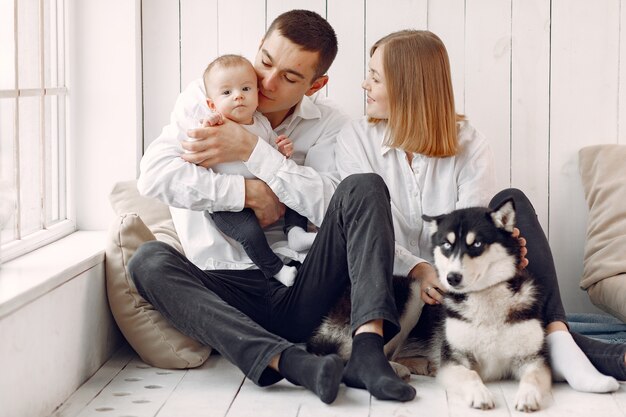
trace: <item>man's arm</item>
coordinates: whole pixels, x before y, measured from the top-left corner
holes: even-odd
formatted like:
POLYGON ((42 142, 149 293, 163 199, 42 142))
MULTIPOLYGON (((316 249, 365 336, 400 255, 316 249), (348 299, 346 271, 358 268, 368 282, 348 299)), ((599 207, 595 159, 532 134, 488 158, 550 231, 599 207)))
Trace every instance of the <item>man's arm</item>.
MULTIPOLYGON (((181 155, 182 159, 192 164, 202 167, 210 167, 220 163, 236 160, 247 160, 260 139, 238 124, 225 118, 222 124, 214 126, 206 126, 188 131, 188 136, 194 140, 181 142, 183 147, 188 153, 181 155)), ((263 181, 256 179, 245 179, 245 186, 244 207, 251 208, 255 213, 261 226, 264 227, 274 223, 284 215, 285 207, 278 199, 274 193, 263 181)), ((268 137, 272 134, 268 124, 268 137)))
POLYGON ((138 184, 139 191, 144 195, 157 198, 171 206, 196 210, 225 211, 239 211, 245 206, 245 186, 244 177, 237 175, 223 175, 185 161, 182 157, 184 153, 181 143, 187 139, 187 127, 196 115, 198 106, 205 102, 204 93, 201 86, 201 80, 197 80, 189 85, 179 96, 171 115, 170 122, 163 130, 161 134, 149 147, 141 160, 138 184))
POLYGON ((254 211, 261 227, 265 227, 274 223, 279 219, 284 216, 285 210, 285 205, 280 202, 277 197, 268 185, 261 180, 255 179, 245 179, 245 207, 250 208, 254 211))
MULTIPOLYGON (((327 111, 317 123, 323 123, 314 129, 317 136, 314 144, 308 149, 304 165, 298 165, 292 160, 286 158, 269 144, 263 141, 258 141, 253 151, 245 163, 251 173, 266 183, 276 195, 281 202, 305 217, 315 225, 320 226, 333 194, 339 182, 339 177, 336 171, 335 160, 335 151, 336 137, 339 131, 347 121, 347 117, 337 110, 327 111)), ((308 134, 305 130, 291 136, 295 142, 308 134)), ((310 120, 303 123, 312 123, 310 120)))
POLYGON ((219 163, 235 161, 246 161, 254 149, 258 140, 258 137, 249 132, 240 125, 228 119, 224 119, 223 124, 212 126, 206 126, 194 129, 188 131, 188 135, 192 140, 182 142, 182 147, 190 153, 186 153, 181 157, 186 161, 207 168, 215 165, 219 163))

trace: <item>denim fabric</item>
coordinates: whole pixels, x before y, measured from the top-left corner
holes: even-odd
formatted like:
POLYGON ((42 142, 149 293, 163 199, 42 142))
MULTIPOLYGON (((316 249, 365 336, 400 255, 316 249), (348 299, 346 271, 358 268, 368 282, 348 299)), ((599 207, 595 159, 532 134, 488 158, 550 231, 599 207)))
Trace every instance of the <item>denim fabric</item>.
POLYGON ((582 313, 572 313, 567 315, 571 331, 586 336, 611 343, 626 343, 626 323, 612 316, 602 314, 582 313))
POLYGON ((324 221, 292 287, 285 287, 277 281, 264 279, 259 270, 202 271, 168 245, 154 241, 143 244, 130 261, 129 270, 139 292, 179 330, 202 343, 213 347, 238 367, 253 381, 259 385, 276 383, 282 376, 266 367, 272 358, 295 343, 304 342, 351 283, 352 299, 352 329, 374 318, 384 320, 385 339, 390 340, 399 330, 396 307, 391 283, 395 242, 388 191, 381 177, 374 174, 358 174, 346 178, 338 187, 329 205, 324 221))

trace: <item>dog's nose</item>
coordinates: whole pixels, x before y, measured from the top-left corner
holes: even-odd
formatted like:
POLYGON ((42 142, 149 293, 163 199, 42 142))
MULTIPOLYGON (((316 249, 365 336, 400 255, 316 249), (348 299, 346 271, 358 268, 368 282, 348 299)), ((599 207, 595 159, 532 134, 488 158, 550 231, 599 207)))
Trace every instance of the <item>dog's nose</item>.
POLYGON ((453 286, 457 286, 462 280, 462 276, 460 273, 454 272, 450 272, 447 276, 447 280, 449 284, 453 286))

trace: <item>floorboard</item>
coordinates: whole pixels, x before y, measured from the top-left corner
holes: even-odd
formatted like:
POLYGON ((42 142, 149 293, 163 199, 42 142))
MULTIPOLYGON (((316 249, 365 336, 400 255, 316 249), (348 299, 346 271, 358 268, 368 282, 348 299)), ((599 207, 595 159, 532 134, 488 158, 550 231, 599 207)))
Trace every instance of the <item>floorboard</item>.
MULTIPOLYGON (((244 378, 242 372, 218 355, 212 355, 202 367, 189 370, 164 370, 147 366, 129 348, 121 350, 55 412, 52 417, 247 417, 416 417, 420 416, 437 417, 495 417, 528 415, 514 410, 514 400, 517 389, 517 381, 504 381, 486 384, 495 396, 496 408, 488 411, 471 409, 458 394, 445 392, 431 377, 412 376, 411 383, 417 390, 416 400, 406 403, 401 403, 375 400, 365 391, 341 386, 337 400, 331 405, 324 404, 315 395, 284 380, 270 387, 261 388, 244 378)), ((556 383, 541 409, 532 417, 575 417, 579 416, 626 417, 626 385, 622 384, 619 391, 613 394, 592 394, 576 392, 564 383, 556 383)))
POLYGON ((158 413, 156 417, 190 417, 225 416, 237 396, 245 378, 243 373, 225 360, 218 356, 212 356, 201 367, 187 371, 179 384, 158 413))

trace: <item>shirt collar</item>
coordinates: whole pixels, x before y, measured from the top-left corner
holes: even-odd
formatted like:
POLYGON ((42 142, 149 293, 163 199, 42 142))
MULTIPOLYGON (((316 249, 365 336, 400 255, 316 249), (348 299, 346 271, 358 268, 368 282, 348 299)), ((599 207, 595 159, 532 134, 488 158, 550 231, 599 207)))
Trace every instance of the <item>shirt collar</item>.
POLYGON ((388 124, 385 122, 379 122, 376 126, 377 131, 381 132, 380 136, 381 140, 381 155, 383 156, 387 154, 390 150, 395 149, 386 145, 385 143, 390 133, 388 128, 388 124))
POLYGON ((304 96, 300 102, 296 106, 292 115, 293 118, 312 119, 317 119, 321 118, 321 112, 312 99, 308 96, 304 96))
POLYGON ((278 131, 284 130, 289 131, 294 122, 296 122, 301 119, 308 120, 321 118, 321 112, 312 99, 308 96, 304 96, 300 102, 295 106, 293 113, 286 118, 275 130, 278 131))

